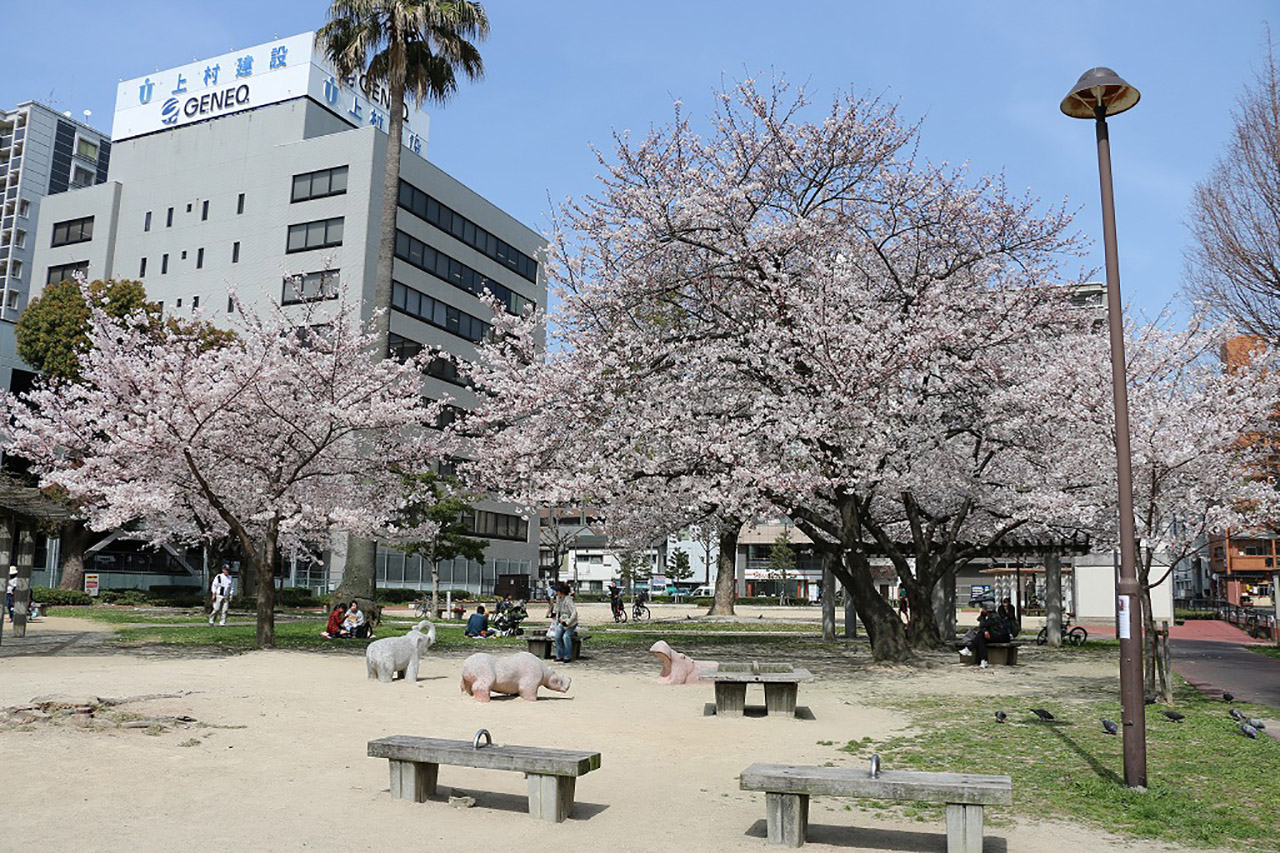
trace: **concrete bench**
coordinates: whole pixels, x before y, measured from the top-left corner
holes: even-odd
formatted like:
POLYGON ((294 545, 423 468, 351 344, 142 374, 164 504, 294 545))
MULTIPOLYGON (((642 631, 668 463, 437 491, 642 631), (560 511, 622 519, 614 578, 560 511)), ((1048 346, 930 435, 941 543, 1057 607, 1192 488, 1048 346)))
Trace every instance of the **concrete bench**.
POLYGON ((531 817, 561 823, 571 814, 574 801, 576 778, 600 767, 601 753, 595 752, 541 748, 536 747, 483 745, 477 748, 472 742, 412 736, 392 736, 368 742, 368 756, 390 760, 390 790, 392 798, 423 802, 436 794, 439 764, 522 772, 526 774, 528 785, 528 810, 531 817))
POLYGON ((813 680, 813 676, 807 669, 796 668, 789 664, 764 664, 753 663, 722 663, 716 670, 703 674, 703 678, 714 682, 716 715, 741 717, 745 712, 746 685, 758 683, 763 686, 767 715, 783 714, 794 716, 797 708, 798 686, 800 682, 813 680))
MULTIPOLYGON (((1014 640, 1013 642, 996 643, 992 642, 987 643, 988 657, 990 665, 1017 665, 1018 648, 1022 644, 1014 640)), ((959 654, 960 662, 974 666, 978 663, 976 654, 959 654)))
MULTIPOLYGON (((527 635, 526 640, 529 652, 542 659, 552 659, 554 650, 555 639, 546 637, 544 633, 532 635, 527 635)), ((573 656, 575 660, 581 657, 582 651, 582 642, 592 636, 589 632, 575 632, 573 643, 573 656)))
POLYGON ((840 768, 770 764, 753 764, 740 774, 741 790, 765 792, 768 842, 798 848, 806 842, 809 799, 811 795, 852 797, 925 802, 946 804, 947 853, 983 853, 983 808, 987 805, 1010 805, 1012 801, 1011 779, 1007 776, 884 770, 874 777, 868 771, 840 768))

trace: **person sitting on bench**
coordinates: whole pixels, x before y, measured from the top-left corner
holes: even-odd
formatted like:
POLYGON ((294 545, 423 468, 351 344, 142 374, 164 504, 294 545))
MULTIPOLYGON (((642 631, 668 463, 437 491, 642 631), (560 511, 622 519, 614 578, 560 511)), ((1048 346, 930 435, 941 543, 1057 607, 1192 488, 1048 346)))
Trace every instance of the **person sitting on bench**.
POLYGON ((327 638, 337 638, 341 635, 346 609, 346 604, 342 602, 338 602, 329 616, 326 629, 321 635, 327 638))
POLYGON ((483 638, 489 636, 488 622, 484 606, 480 604, 477 608, 476 612, 470 616, 464 631, 465 636, 472 638, 483 638))
POLYGON ((363 613, 359 608, 357 601, 353 600, 344 619, 340 636, 346 638, 372 638, 372 632, 363 613))
POLYGON ((984 604, 978 620, 978 625, 973 638, 960 653, 964 655, 975 655, 980 667, 985 668, 989 667, 987 644, 992 643, 1001 643, 1009 641, 1009 636, 1006 632, 1000 619, 991 609, 989 605, 984 604))

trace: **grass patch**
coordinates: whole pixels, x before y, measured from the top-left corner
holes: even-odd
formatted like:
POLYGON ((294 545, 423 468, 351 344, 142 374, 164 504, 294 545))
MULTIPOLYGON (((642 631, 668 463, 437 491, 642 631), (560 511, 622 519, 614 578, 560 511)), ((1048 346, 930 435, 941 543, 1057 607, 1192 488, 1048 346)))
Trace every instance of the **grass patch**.
MULTIPOLYGON (((1198 846, 1225 846, 1235 850, 1280 851, 1273 815, 1280 811, 1280 743, 1266 737, 1253 742, 1243 737, 1222 702, 1210 700, 1180 681, 1175 698, 1186 721, 1172 724, 1159 715, 1159 707, 1147 707, 1148 791, 1140 794, 1123 786, 1123 738, 1104 734, 1098 718, 1121 721, 1118 702, 1084 697, 1037 702, 1020 697, 963 698, 955 697, 921 697, 901 706, 922 733, 892 738, 879 744, 853 741, 842 749, 862 757, 878 751, 886 768, 1010 775, 1013 780, 1014 812, 1030 817, 1085 821, 1118 834, 1198 846), (1043 724, 1027 710, 1035 703, 1056 715, 1057 723, 1043 724), (997 725, 994 711, 1006 710, 1010 721, 997 725)), ((1260 706, 1236 705, 1254 716, 1267 712, 1260 706)))
POLYGON ((664 621, 617 624, 610 622, 597 624, 590 630, 627 631, 640 631, 650 633, 715 633, 719 632, 738 633, 747 633, 768 632, 816 636, 821 634, 820 624, 809 622, 772 622, 760 620, 730 621, 703 621, 695 619, 664 621))
MULTIPOLYGON (((209 648, 229 653, 248 651, 254 648, 256 633, 254 624, 215 626, 197 624, 190 627, 179 625, 124 628, 118 632, 117 642, 124 645, 150 645, 209 648)), ((358 639, 338 640, 321 637, 327 621, 315 618, 289 621, 278 621, 275 626, 275 647, 279 649, 362 653, 370 640, 358 639)), ((434 649, 449 650, 503 648, 524 648, 524 637, 477 640, 464 637, 462 625, 437 625, 437 642, 434 649)), ((384 637, 403 633, 400 626, 384 624, 379 632, 384 637)))
POLYGON ((207 616, 194 609, 180 609, 149 607, 120 607, 108 605, 96 605, 92 606, 58 606, 50 614, 57 617, 72 617, 112 624, 192 624, 207 620, 207 616))
POLYGON ((1270 646, 1249 646, 1247 647, 1255 653, 1269 657, 1276 658, 1280 658, 1280 647, 1270 646))

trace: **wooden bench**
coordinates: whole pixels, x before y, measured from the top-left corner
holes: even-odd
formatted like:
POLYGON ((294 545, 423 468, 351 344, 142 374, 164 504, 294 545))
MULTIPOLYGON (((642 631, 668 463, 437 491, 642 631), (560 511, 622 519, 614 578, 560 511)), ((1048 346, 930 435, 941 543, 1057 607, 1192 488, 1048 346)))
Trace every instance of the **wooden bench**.
MULTIPOLYGON (((553 638, 546 637, 544 633, 525 636, 529 652, 543 659, 552 659, 553 655, 555 642, 553 638)), ((591 638, 590 632, 575 632, 573 643, 573 656, 575 660, 581 657, 582 651, 582 641, 591 638)))
POLYGON ((806 842, 809 800, 811 795, 855 797, 925 802, 946 804, 947 853, 983 853, 983 810, 985 805, 1012 805, 1011 777, 965 774, 885 770, 873 777, 869 771, 840 768, 770 764, 753 764, 740 774, 740 789, 765 792, 768 843, 799 847, 806 842))
POLYGON ((528 785, 528 810, 531 817, 554 822, 563 822, 572 812, 577 777, 600 767, 601 754, 596 752, 540 748, 536 747, 483 745, 477 748, 472 742, 412 736, 392 736, 368 742, 368 756, 390 760, 390 790, 392 798, 423 802, 436 793, 439 765, 443 764, 521 772, 526 773, 528 785))
POLYGON ((813 676, 808 670, 794 667, 789 664, 764 664, 753 663, 722 663, 716 670, 704 673, 701 677, 715 682, 715 704, 717 716, 744 716, 747 684, 759 683, 763 686, 767 715, 778 714, 794 715, 796 711, 799 682, 812 680, 813 676))
MULTIPOLYGON (((1016 641, 1011 642, 997 643, 991 642, 987 643, 988 657, 990 665, 1017 665, 1018 647, 1022 644, 1016 641)), ((977 665, 978 661, 976 654, 964 654, 959 655, 961 663, 972 665, 977 665)))

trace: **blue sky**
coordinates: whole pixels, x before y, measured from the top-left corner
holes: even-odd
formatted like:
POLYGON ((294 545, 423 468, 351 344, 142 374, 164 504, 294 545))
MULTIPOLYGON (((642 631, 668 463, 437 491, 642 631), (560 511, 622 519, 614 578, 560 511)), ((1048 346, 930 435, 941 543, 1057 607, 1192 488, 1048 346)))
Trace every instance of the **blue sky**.
MULTIPOLYGON (((776 73, 806 84, 820 102, 846 88, 899 100, 906 116, 924 116, 923 149, 930 159, 969 163, 974 172, 1004 171, 1011 187, 1080 209, 1077 223, 1096 243, 1087 265, 1102 268, 1096 160, 1091 123, 1064 118, 1057 104, 1082 72, 1095 65, 1110 65, 1143 92, 1139 107, 1111 121, 1123 287, 1127 299, 1150 314, 1175 297, 1181 285, 1188 199, 1229 138, 1234 101, 1265 58, 1266 26, 1280 19, 1280 4, 1248 0, 1227 3, 1005 2, 775 2, 708 0, 629 2, 494 0, 486 3, 494 33, 483 47, 488 77, 433 113, 429 159, 539 231, 547 224, 548 200, 590 193, 598 169, 590 145, 609 146, 612 130, 643 129, 670 119, 672 99, 682 99, 689 115, 705 116, 721 80, 776 73)), ((129 0, 121 5, 67 0, 56 5, 13 3, 5 16, 6 51, 0 65, 0 105, 35 98, 74 113, 92 109, 91 124, 109 129, 116 81, 314 28, 325 19, 325 0, 223 0, 216 2, 129 0)))

